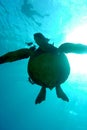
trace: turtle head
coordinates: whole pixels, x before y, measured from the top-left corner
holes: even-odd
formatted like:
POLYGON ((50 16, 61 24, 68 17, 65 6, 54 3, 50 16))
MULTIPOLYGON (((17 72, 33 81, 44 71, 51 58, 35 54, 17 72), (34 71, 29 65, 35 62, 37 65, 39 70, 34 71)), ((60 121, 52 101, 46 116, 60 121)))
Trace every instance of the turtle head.
POLYGON ((40 46, 42 44, 47 43, 48 45, 48 41, 51 39, 46 38, 43 34, 39 33, 35 33, 34 35, 34 39, 36 43, 40 46))

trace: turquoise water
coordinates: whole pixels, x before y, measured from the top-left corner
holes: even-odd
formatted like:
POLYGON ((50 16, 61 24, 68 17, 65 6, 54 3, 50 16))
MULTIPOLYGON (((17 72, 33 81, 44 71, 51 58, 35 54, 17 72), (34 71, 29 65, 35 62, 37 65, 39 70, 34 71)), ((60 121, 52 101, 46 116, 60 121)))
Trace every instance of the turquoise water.
MULTIPOLYGON (((60 99, 56 97, 55 89, 51 90, 53 91, 47 90, 46 101, 38 105, 35 105, 35 99, 40 89, 39 85, 33 85, 28 82, 27 65, 29 59, 18 61, 12 63, 8 63, 0 65, 0 130, 86 130, 87 128, 87 87, 86 83, 87 79, 87 56, 85 55, 67 54, 70 64, 71 68, 71 72, 69 78, 65 83, 61 85, 64 91, 70 99, 69 103, 65 102, 60 99)), ((39 32, 43 33, 46 37, 50 38, 50 43, 54 43, 56 47, 65 42, 82 43, 87 44, 87 1, 85 0, 27 0, 0 0, 0 55, 1 55, 7 52, 22 48, 27 48, 26 42, 31 42, 31 41, 35 44, 33 37, 33 33, 39 32)))

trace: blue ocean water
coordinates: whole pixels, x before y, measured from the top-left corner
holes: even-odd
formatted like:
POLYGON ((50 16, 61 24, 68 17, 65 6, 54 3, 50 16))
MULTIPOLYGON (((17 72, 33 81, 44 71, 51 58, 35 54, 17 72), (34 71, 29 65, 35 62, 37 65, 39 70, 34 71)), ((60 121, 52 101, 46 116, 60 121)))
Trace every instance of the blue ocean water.
MULTIPOLYGON (((87 55, 66 54, 70 63, 71 68, 71 72, 67 81, 63 84, 61 86, 69 98, 70 99, 69 103, 63 101, 56 96, 55 90, 54 88, 51 92, 48 88, 47 92, 46 101, 38 105, 35 105, 34 101, 40 89, 39 85, 33 85, 29 83, 28 78, 27 69, 28 59, 26 59, 10 63, 2 64, 0 66, 0 130, 87 130, 87 87, 86 83, 87 79, 87 55)), ((85 0, 27 0, 0 0, 0 56, 10 51, 16 50, 22 48, 27 48, 26 42, 32 42, 35 44, 33 37, 33 33, 40 32, 50 39, 50 42, 55 44, 56 48, 65 42, 80 43, 87 44, 87 1, 85 0)))

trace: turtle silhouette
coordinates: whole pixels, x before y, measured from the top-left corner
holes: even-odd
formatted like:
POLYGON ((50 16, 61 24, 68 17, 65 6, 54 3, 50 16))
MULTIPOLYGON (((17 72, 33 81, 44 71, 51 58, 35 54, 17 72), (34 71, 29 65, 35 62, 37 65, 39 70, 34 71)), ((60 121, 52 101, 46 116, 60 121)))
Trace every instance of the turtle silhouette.
MULTIPOLYGON (((35 105, 36 104, 40 103, 46 99, 46 88, 49 88, 51 91, 54 87, 56 89, 56 93, 57 97, 62 99, 63 100, 68 102, 69 100, 67 96, 64 92, 61 87, 61 84, 65 82, 67 79, 70 73, 70 67, 69 62, 65 54, 63 53, 77 53, 81 54, 83 53, 87 53, 87 46, 82 44, 65 43, 63 44, 58 48, 54 46, 53 45, 48 43, 49 41, 50 40, 43 35, 44 34, 39 33, 35 33, 34 35, 34 39, 36 43, 37 43, 39 47, 37 48, 34 46, 30 47, 29 49, 27 48, 21 49, 11 52, 9 52, 1 56, 0 57, 0 64, 8 62, 12 62, 18 60, 25 59, 23 58, 28 58, 30 57, 28 64, 27 70, 29 75, 29 79, 30 83, 39 85, 41 88, 39 93, 35 101, 35 105)), ((30 45, 29 43, 28 45, 30 45)))

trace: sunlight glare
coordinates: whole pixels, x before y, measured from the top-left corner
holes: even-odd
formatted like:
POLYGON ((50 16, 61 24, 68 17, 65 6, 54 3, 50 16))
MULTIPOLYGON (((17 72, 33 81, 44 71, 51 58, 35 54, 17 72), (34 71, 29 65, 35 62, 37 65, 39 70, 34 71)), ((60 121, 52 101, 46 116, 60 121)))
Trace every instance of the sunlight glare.
POLYGON ((87 55, 85 54, 81 55, 75 54, 67 54, 67 55, 70 65, 72 73, 85 74, 87 74, 87 55))
MULTIPOLYGON (((73 73, 87 74, 87 54, 75 54, 71 53, 73 54, 68 54, 67 56, 69 60, 71 67, 73 73)), ((85 24, 83 25, 81 27, 81 25, 72 30, 71 29, 71 33, 67 34, 66 38, 66 42, 77 43, 79 43, 87 45, 87 24, 85 24)))
POLYGON ((72 30, 70 30, 71 32, 67 34, 66 39, 66 41, 77 43, 79 43, 86 44, 87 46, 87 24, 83 24, 85 25, 80 25, 77 27, 76 27, 72 30))

